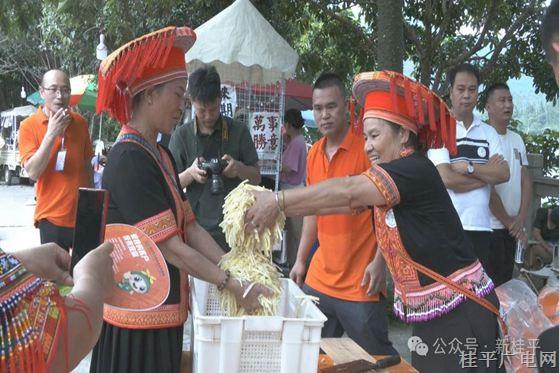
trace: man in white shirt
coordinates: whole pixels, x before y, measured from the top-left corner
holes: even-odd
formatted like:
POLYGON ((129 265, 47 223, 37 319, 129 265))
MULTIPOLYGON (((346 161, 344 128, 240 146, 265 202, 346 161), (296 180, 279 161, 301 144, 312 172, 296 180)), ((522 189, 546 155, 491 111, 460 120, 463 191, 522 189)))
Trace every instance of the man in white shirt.
POLYGON ((491 186, 507 181, 509 177, 509 171, 508 166, 502 155, 502 150, 499 136, 493 128, 474 116, 473 111, 477 102, 480 79, 478 70, 470 64, 462 64, 453 68, 448 75, 451 87, 450 96, 452 108, 457 120, 456 134, 458 151, 456 155, 451 156, 446 148, 428 150, 428 156, 437 168, 445 185, 464 228, 466 235, 472 243, 474 251, 488 274, 492 279, 498 277, 498 269, 494 268, 491 258, 491 230, 489 205, 491 186))
POLYGON ((531 180, 529 175, 525 144, 519 134, 507 128, 512 117, 514 107, 513 99, 508 86, 502 83, 498 83, 489 87, 486 92, 486 108, 489 118, 489 123, 497 132, 501 140, 503 155, 509 166, 510 177, 508 181, 491 188, 490 210, 491 214, 492 241, 494 248, 492 253, 495 267, 500 268, 500 272, 494 280, 496 287, 506 282, 512 278, 516 241, 520 240, 526 247, 527 239, 524 229, 527 216, 529 212, 532 189, 531 180))

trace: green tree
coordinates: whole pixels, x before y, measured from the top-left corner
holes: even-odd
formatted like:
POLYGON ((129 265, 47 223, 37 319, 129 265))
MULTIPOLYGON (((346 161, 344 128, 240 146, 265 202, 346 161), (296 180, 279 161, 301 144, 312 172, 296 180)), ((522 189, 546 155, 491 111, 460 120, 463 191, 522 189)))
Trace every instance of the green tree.
MULTIPOLYGON (((335 70, 350 84, 355 73, 388 67, 398 69, 398 48, 403 45, 403 57, 414 62, 414 77, 443 94, 446 90, 445 74, 449 67, 460 62, 471 61, 479 65, 486 82, 501 81, 524 74, 534 77, 536 91, 546 93, 549 100, 557 97, 556 88, 552 85, 551 72, 540 53, 539 22, 545 0, 467 0, 458 2, 449 0, 353 0, 251 0, 258 9, 301 55, 296 77, 311 83, 321 71, 335 70), (403 19, 403 31, 386 29, 394 25, 393 19, 403 19), (398 15, 398 3, 404 5, 398 15)), ((1 87, 0 108, 5 108, 19 101, 20 85, 25 85, 28 92, 35 91, 42 72, 53 67, 61 67, 72 75, 96 72, 97 66, 94 51, 100 31, 105 32, 107 45, 112 50, 132 38, 169 24, 199 26, 230 4, 231 0, 204 1, 200 0, 26 0, 3 0, 0 6, 0 80, 1 87)))
POLYGON ((403 29, 404 25, 403 18, 403 0, 377 0, 378 12, 377 20, 378 24, 378 38, 376 52, 379 70, 391 70, 399 72, 403 72, 404 47, 404 34, 403 29))

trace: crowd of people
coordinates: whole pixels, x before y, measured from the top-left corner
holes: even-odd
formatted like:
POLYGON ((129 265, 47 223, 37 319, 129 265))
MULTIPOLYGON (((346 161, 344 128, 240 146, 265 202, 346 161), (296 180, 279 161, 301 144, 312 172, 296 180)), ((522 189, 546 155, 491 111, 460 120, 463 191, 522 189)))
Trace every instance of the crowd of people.
MULTIPOLYGON (((189 27, 168 27, 128 42, 106 58, 100 66, 97 108, 119 121, 122 128, 106 159, 98 153, 96 163, 85 119, 68 108, 71 86, 67 75, 59 69, 44 74, 39 91, 45 103, 20 126, 21 164, 37 183, 34 221, 40 232, 42 246, 7 254, 0 251, 0 371, 69 371, 93 348, 90 372, 178 372, 180 368, 183 330, 188 313, 188 274, 230 291, 249 313, 260 308, 258 298, 269 294, 267 287, 240 282, 217 265, 229 248, 219 225, 223 219, 222 207, 225 196, 245 179, 253 185, 261 182, 256 150, 247 127, 220 113, 221 94, 219 73, 208 65, 187 74, 184 55, 197 38, 189 27), (94 187, 94 182, 110 192, 107 223, 122 223, 137 226, 157 244, 167 263, 171 290, 165 302, 154 310, 137 312, 102 307, 112 285, 112 244, 105 243, 81 260, 70 277, 69 268, 78 187, 94 187), (179 126, 188 97, 195 111, 194 119, 179 126), (63 297, 51 281, 74 286, 69 294, 63 297), (168 141, 168 147, 157 141, 161 133, 168 141), (93 180, 101 165, 103 177, 93 180)), ((525 145, 519 135, 509 129, 514 107, 510 88, 502 82, 488 87, 484 95, 488 123, 474 115, 481 78, 476 66, 464 62, 448 71, 449 104, 428 88, 399 73, 388 71, 362 72, 354 78, 351 95, 345 91, 345 82, 335 73, 322 73, 313 84, 312 109, 321 137, 307 153, 301 113, 290 109, 284 114, 284 145, 279 192, 256 192, 254 205, 245 214, 246 230, 262 230, 274 224, 278 213, 286 214, 286 240, 290 277, 308 294, 319 298, 318 306, 327 318, 321 336, 340 337, 344 332, 372 355, 398 355, 388 337, 386 267, 394 282, 394 314, 413 325, 413 335, 429 346, 440 340, 475 340, 478 348, 467 353, 484 364, 464 369, 464 354, 412 353, 412 365, 421 372, 503 371, 500 359, 483 359, 486 353, 499 353, 500 332, 503 325, 494 288, 512 279, 514 251, 518 244, 527 246, 526 221, 529 217, 531 189, 525 145), (350 96, 361 106, 360 119, 348 124, 350 96)), ((543 20, 542 44, 559 85, 559 1, 552 1, 543 20)), ((539 209, 533 235, 543 256, 551 252, 559 227, 559 208, 539 209)), ((558 351, 559 326, 545 331, 540 338, 541 351, 558 351)), ((553 367, 541 366, 541 371, 552 371, 553 367)))

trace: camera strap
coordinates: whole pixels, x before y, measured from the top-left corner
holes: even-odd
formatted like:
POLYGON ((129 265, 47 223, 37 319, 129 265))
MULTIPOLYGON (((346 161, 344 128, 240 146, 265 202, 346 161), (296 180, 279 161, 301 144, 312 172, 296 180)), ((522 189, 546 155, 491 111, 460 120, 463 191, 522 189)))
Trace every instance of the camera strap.
MULTIPOLYGON (((220 158, 225 154, 225 148, 228 142, 229 138, 229 126, 226 119, 222 116, 220 116, 221 120, 221 133, 220 152, 217 157, 220 158)), ((193 130, 195 135, 195 146, 196 158, 199 158, 204 155, 200 153, 198 141, 198 130, 197 117, 194 121, 194 126, 193 130)))

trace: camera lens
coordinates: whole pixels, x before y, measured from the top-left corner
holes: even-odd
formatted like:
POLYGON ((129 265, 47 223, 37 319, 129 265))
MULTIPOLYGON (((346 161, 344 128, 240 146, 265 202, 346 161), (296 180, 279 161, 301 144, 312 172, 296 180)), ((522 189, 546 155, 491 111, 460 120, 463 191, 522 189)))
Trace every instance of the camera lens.
POLYGON ((215 195, 222 194, 224 191, 224 184, 223 180, 221 176, 217 174, 212 174, 211 180, 211 184, 210 189, 212 194, 215 195))

